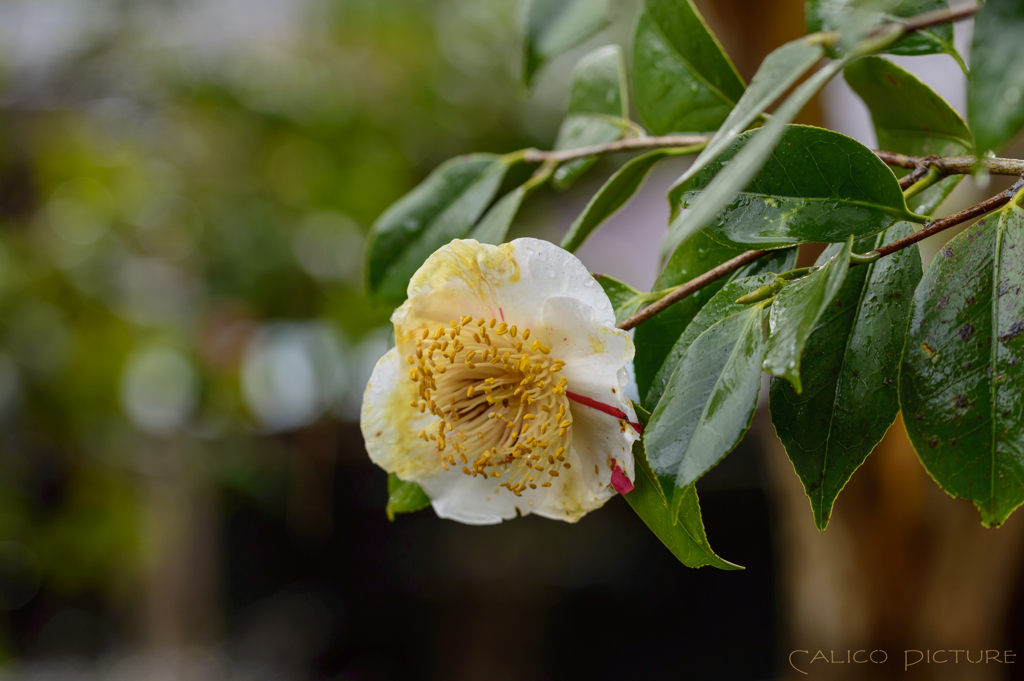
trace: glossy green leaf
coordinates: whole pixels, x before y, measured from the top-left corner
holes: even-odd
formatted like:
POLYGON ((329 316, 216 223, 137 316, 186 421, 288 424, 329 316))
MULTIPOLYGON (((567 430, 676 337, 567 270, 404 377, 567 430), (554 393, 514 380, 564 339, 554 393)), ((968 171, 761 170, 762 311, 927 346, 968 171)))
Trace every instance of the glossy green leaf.
MULTIPOLYGON (((884 51, 894 55, 915 56, 940 53, 946 53, 961 61, 953 45, 954 39, 954 26, 952 22, 948 22, 910 33, 884 51)), ((887 19, 912 17, 928 12, 950 8, 950 0, 898 0, 889 11, 887 19)))
POLYGON ((412 275, 435 250, 454 239, 465 237, 492 200, 504 177, 508 164, 502 157, 486 154, 473 154, 452 159, 438 167, 418 186, 386 210, 374 224, 368 240, 367 269, 368 290, 376 299, 397 303, 405 299, 408 282, 412 275))
MULTIPOLYGON (((798 395, 789 383, 779 378, 771 378, 770 400, 772 421, 808 496, 816 525, 822 531, 827 526, 835 499, 856 470, 861 465, 895 419, 898 412, 897 376, 913 295, 922 274, 919 248, 915 245, 870 264, 856 266, 849 271, 832 304, 826 308, 806 343, 802 359, 803 393, 798 395)), ((902 222, 875 236, 856 242, 854 252, 866 252, 913 233, 909 223, 902 222)), ((817 261, 820 266, 843 248, 840 244, 832 244, 817 261)))
POLYGON ((1018 0, 987 0, 976 15, 971 56, 971 75, 968 94, 968 116, 979 153, 999 149, 1019 132, 1024 123, 1024 12, 1024 4, 1018 0))
POLYGON ((544 164, 524 183, 504 196, 491 207, 473 230, 470 237, 482 243, 497 245, 504 243, 512 223, 526 196, 538 187, 547 182, 553 174, 555 166, 549 162, 544 164))
POLYGON ((713 323, 692 342, 673 373, 644 433, 645 444, 651 468, 664 490, 675 489, 669 500, 669 508, 678 508, 686 488, 697 480, 735 447, 749 427, 757 402, 765 345, 762 340, 763 309, 761 304, 744 306, 713 323))
MULTIPOLYGON (((863 100, 871 114, 880 148, 894 152, 917 156, 937 155, 942 156, 958 156, 970 153, 973 147, 970 129, 960 116, 944 99, 916 77, 890 61, 875 56, 868 56, 852 62, 844 71, 844 77, 851 87, 863 100)), ((921 214, 928 214, 944 200, 963 176, 955 175, 946 178, 907 201, 911 210, 921 214)), ((893 169, 898 178, 911 171, 902 169, 893 169)))
MULTIPOLYGON (((566 117, 559 130, 555 145, 556 151, 602 144, 620 139, 628 128, 628 95, 624 59, 621 48, 616 45, 610 45, 596 50, 583 57, 574 69, 571 80, 570 100, 566 117)), ((578 177, 596 162, 595 156, 568 162, 558 167, 554 174, 553 185, 560 189, 566 188, 578 177)))
POLYGON ((594 277, 608 296, 614 310, 617 323, 621 322, 636 312, 644 301, 644 294, 627 284, 607 275, 595 274, 594 277))
POLYGON ((385 511, 389 520, 394 521, 395 515, 416 512, 430 505, 430 500, 418 484, 400 480, 396 474, 388 473, 388 492, 389 496, 385 511))
POLYGON ((683 564, 689 567, 696 568, 708 565, 726 570, 734 570, 742 568, 717 556, 709 544, 703 525, 696 488, 692 485, 682 493, 678 510, 675 514, 669 510, 665 495, 651 470, 645 454, 642 439, 633 444, 635 471, 634 490, 625 495, 625 499, 648 527, 683 564))
POLYGON ((907 433, 924 466, 941 487, 952 495, 971 500, 978 508, 985 526, 1000 525, 1024 500, 1024 362, 1024 209, 1009 207, 955 236, 933 261, 916 290, 901 368, 899 390, 907 433))
POLYGON ((692 153, 692 148, 658 150, 636 157, 622 166, 591 199, 581 214, 575 220, 561 243, 561 247, 571 252, 579 248, 592 233, 604 222, 624 206, 641 187, 648 174, 658 162, 668 157, 692 153))
POLYGON ((663 396, 672 376, 690 347, 699 336, 710 327, 727 317, 750 309, 750 305, 737 305, 734 301, 750 292, 775 280, 774 273, 761 273, 729 282, 719 288, 718 292, 697 312, 681 334, 676 337, 650 384, 646 397, 646 408, 654 409, 663 396))
MULTIPOLYGON (((764 272, 780 273, 792 269, 796 264, 797 248, 775 251, 694 293, 647 320, 636 329, 634 339, 637 350, 634 365, 639 394, 644 403, 652 406, 657 400, 649 400, 648 395, 652 382, 664 363, 666 358, 687 326, 704 305, 728 282, 764 272)), ((702 234, 681 245, 672 255, 654 286, 654 290, 665 290, 682 284, 741 254, 741 252, 721 245, 702 234)))
MULTIPOLYGON (((685 186, 684 192, 696 186, 699 179, 705 178, 701 185, 700 197, 687 213, 680 213, 672 220, 662 251, 668 253, 715 221, 721 212, 734 213, 743 200, 738 194, 760 176, 762 169, 786 134, 793 132, 789 124, 806 104, 846 63, 845 58, 827 64, 804 81, 774 113, 771 119, 759 130, 737 139, 735 143, 715 161, 715 172, 709 173, 712 167, 705 168, 685 186), (733 161, 724 169, 723 158, 727 153, 733 161)), ((789 156, 782 150, 780 156, 789 156)))
POLYGON ((521 185, 507 194, 492 206, 473 230, 470 237, 482 243, 497 245, 504 243, 509 229, 527 193, 526 185, 521 185))
POLYGON ((653 134, 713 132, 719 128, 744 92, 744 82, 693 4, 691 0, 646 0, 635 34, 632 71, 635 103, 644 123, 653 134))
POLYGON ((797 393, 802 393, 801 360, 804 349, 819 320, 834 302, 848 273, 853 241, 851 236, 846 244, 820 268, 804 277, 789 283, 777 294, 771 308, 769 319, 769 330, 763 367, 766 372, 789 381, 797 393))
POLYGON ((608 0, 532 0, 529 8, 523 48, 523 83, 529 87, 536 73, 546 62, 581 43, 605 27, 608 22, 608 0))
MULTIPOLYGON (((725 203, 707 227, 707 234, 722 243, 740 248, 771 248, 809 242, 840 242, 851 236, 859 238, 880 232, 897 221, 911 217, 898 182, 892 172, 870 149, 853 139, 832 131, 808 126, 792 125, 786 128, 779 144, 758 173, 725 203)), ((748 150, 770 131, 774 118, 765 128, 744 134, 725 152, 689 182, 680 196, 683 208, 695 203, 694 214, 704 205, 719 179, 745 164, 748 150)))
MULTIPOLYGON (((949 7, 949 0, 891 0, 886 4, 878 3, 872 5, 854 0, 806 0, 805 13, 808 32, 843 30, 850 22, 858 22, 862 27, 861 32, 885 21, 914 16, 949 7)), ((911 33, 884 51, 892 54, 913 56, 953 51, 953 23, 946 23, 911 33)))
POLYGON ((672 187, 668 196, 674 217, 680 205, 679 197, 680 188, 724 151, 765 112, 768 107, 781 96, 801 77, 823 57, 825 51, 816 36, 807 36, 786 44, 776 49, 765 58, 740 100, 705 148, 694 162, 672 187))

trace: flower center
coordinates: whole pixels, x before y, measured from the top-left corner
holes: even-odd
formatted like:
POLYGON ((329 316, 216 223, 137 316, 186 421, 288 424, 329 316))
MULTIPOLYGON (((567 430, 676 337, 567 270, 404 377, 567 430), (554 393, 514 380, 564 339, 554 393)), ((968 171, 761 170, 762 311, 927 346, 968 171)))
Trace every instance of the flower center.
POLYGON ((452 320, 449 328, 425 329, 415 343, 416 351, 405 358, 410 365, 409 378, 418 384, 418 397, 409 404, 423 413, 428 409, 438 419, 417 435, 426 441, 435 441, 445 470, 459 466, 466 475, 508 479, 499 484, 519 496, 525 488, 549 487, 561 468, 571 468, 565 458, 571 437, 572 418, 566 393, 567 379, 554 376, 566 363, 550 357, 550 348, 530 336, 529 328, 519 332, 514 324, 463 316, 460 321, 452 320))

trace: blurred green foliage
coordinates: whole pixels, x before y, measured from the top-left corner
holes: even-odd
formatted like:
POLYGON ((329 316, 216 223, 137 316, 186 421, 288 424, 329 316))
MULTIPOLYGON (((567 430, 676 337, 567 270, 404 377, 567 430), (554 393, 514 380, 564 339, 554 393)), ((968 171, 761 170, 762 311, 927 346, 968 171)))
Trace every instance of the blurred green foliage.
POLYGON ((30 2, 16 2, 3 11, 0 67, 0 540, 24 544, 36 557, 43 587, 59 594, 111 593, 145 566, 142 537, 148 480, 176 477, 243 490, 260 499, 287 474, 288 457, 301 442, 277 434, 332 419, 354 419, 368 370, 383 348, 390 309, 372 307, 362 294, 363 237, 378 214, 444 159, 472 150, 505 151, 541 143, 521 127, 522 91, 518 83, 518 6, 513 0, 466 3, 455 0, 369 2, 260 0, 162 3, 79 0, 62 4, 57 23, 42 21, 30 2))

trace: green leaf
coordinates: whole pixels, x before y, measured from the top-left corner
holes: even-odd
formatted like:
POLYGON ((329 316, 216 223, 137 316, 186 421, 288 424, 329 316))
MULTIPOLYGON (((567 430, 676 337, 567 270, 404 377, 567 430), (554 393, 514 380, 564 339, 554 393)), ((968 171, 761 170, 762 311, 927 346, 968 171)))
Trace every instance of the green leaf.
POLYGON ((852 235, 845 245, 820 268, 804 277, 789 283, 777 294, 772 305, 769 320, 769 332, 763 367, 767 373, 788 380, 793 386, 797 393, 802 393, 801 368, 801 358, 806 345, 819 320, 835 299, 847 275, 853 243, 852 235))
MULTIPOLYGON (((757 402, 765 345, 762 341, 763 305, 746 305, 711 324, 696 337, 675 369, 644 433, 649 463, 658 481, 666 491, 670 509, 679 508, 686 489, 734 448, 749 427, 757 402)), ((722 296, 729 286, 715 296, 722 296)))
POLYGON ((707 303, 696 313, 680 335, 676 337, 653 379, 646 394, 646 405, 650 410, 655 408, 665 392, 670 381, 680 362, 696 339, 709 328, 729 316, 750 310, 750 305, 736 305, 735 300, 776 279, 774 273, 761 273, 756 275, 741 278, 724 284, 707 303))
MULTIPOLYGON (((798 395, 786 380, 771 378, 770 399, 772 421, 809 498, 816 526, 822 531, 827 526, 836 497, 892 424, 898 412, 897 377, 913 294, 922 274, 920 254, 916 245, 869 264, 851 268, 834 301, 819 319, 805 347, 802 360, 804 392, 798 395)), ((853 250, 860 252, 871 250, 912 233, 910 225, 902 221, 881 234, 857 242, 853 250)), ((820 266, 843 248, 840 244, 832 244, 817 261, 820 266)))
POLYGON ((388 473, 388 489, 389 497, 385 511, 389 521, 393 522, 396 514, 402 514, 416 512, 430 505, 430 500, 418 484, 400 480, 396 474, 388 473))
POLYGON ((501 157, 487 154, 473 154, 452 159, 438 167, 418 186, 386 210, 375 223, 368 238, 367 271, 368 291, 379 300, 397 303, 405 299, 408 282, 414 273, 433 252, 453 239, 465 237, 493 198, 504 177, 509 163, 501 157))
MULTIPOLYGON (((662 250, 668 253, 711 223, 722 210, 731 205, 734 212, 738 202, 737 194, 758 177, 765 163, 790 129, 788 125, 804 106, 846 63, 845 59, 828 63, 798 86, 791 96, 776 110, 769 121, 760 130, 746 134, 754 136, 749 142, 741 137, 734 143, 732 151, 733 162, 721 172, 716 172, 722 168, 722 157, 716 159, 716 171, 713 178, 708 177, 700 197, 688 214, 680 213, 673 219, 662 250), (742 149, 734 148, 744 142, 742 149)), ((705 168, 687 186, 693 184, 711 168, 705 168)))
POLYGON ((796 81, 823 57, 824 49, 815 36, 808 36, 788 43, 776 49, 765 58, 747 89, 709 143, 694 162, 673 186, 669 194, 670 205, 674 216, 678 210, 680 189, 701 170, 724 151, 763 114, 768 107, 788 90, 796 81))
POLYGON ((504 243, 512 223, 526 196, 535 189, 548 181, 553 174, 555 166, 552 162, 546 162, 524 183, 504 196, 491 207, 473 230, 470 237, 482 243, 497 245, 504 243))
POLYGON ((525 185, 521 185, 507 194, 492 206, 472 231, 470 238, 475 239, 481 243, 500 245, 505 241, 508 231, 528 191, 525 185))
MULTIPOLYGON (((952 21, 922 30, 912 32, 884 51, 893 55, 916 56, 931 54, 955 52, 954 42, 954 27, 952 21)), ((913 17, 931 11, 949 9, 950 5, 949 0, 903 0, 894 3, 894 7, 889 10, 888 19, 913 17)))
MULTIPOLYGON (((926 12, 949 8, 949 0, 891 0, 886 6, 879 3, 873 6, 887 11, 872 10, 868 4, 854 0, 806 0, 805 13, 808 33, 823 31, 835 31, 843 29, 852 21, 858 23, 863 31, 885 21, 915 16, 926 12)), ((884 51, 892 54, 913 56, 947 52, 953 48, 953 24, 949 22, 911 33, 884 51)))
POLYGON ((1024 342, 1024 211, 1012 204, 998 214, 981 221, 954 237, 933 261, 916 290, 901 368, 899 390, 907 433, 924 466, 941 487, 952 495, 971 500, 978 508, 985 526, 1000 525, 1024 500, 1024 342))
POLYGON ((523 58, 523 82, 529 88, 536 73, 546 62, 586 40, 607 25, 608 0, 532 0, 528 11, 523 58))
MULTIPOLYGON (((907 207, 897 180, 890 169, 870 149, 853 139, 832 131, 808 126, 792 125, 786 128, 778 146, 743 190, 731 196, 707 227, 708 236, 725 244, 740 248, 772 248, 810 242, 844 242, 851 235, 859 238, 880 232, 897 221, 907 219, 924 220, 912 214, 907 207)), ((763 129, 744 134, 725 152, 689 182, 680 196, 684 208, 695 202, 693 214, 708 205, 708 196, 716 206, 721 202, 720 178, 735 174, 733 169, 743 169, 748 162, 748 151, 770 133, 769 128, 777 121, 774 117, 763 129)), ((726 184, 731 188, 735 186, 731 176, 726 184)))
POLYGON ((591 234, 605 221, 625 205, 640 188, 652 168, 663 159, 694 152, 692 148, 661 149, 636 157, 622 166, 591 199, 583 211, 573 223, 560 245, 564 249, 573 252, 580 247, 591 234))
POLYGON ((1017 0, 987 0, 976 15, 971 56, 971 74, 968 96, 968 116, 979 154, 999 149, 1019 132, 1024 122, 1024 39, 1024 4, 1017 0))
POLYGON ((693 4, 691 0, 646 0, 636 31, 633 50, 633 83, 636 106, 647 128, 654 134, 711 132, 719 128, 744 92, 744 82, 693 4))
POLYGON ((615 312, 616 323, 620 323, 636 312, 644 301, 645 294, 628 285, 610 276, 596 273, 594 277, 608 296, 615 312))
MULTIPOLYGON (((970 153, 973 147, 972 135, 967 125, 956 111, 939 95, 912 74, 889 61, 878 57, 868 56, 852 62, 844 71, 844 77, 851 87, 863 100, 871 114, 880 148, 913 156, 958 156, 970 153)), ((961 179, 962 174, 946 178, 907 201, 910 209, 921 214, 928 214, 944 200, 961 179)), ((898 177, 911 171, 902 169, 893 169, 898 177)))
MULTIPOLYGON (((634 365, 639 394, 646 404, 653 405, 658 399, 649 400, 648 392, 657 373, 683 331, 707 301, 711 299, 727 282, 763 272, 778 273, 792 269, 796 264, 797 249, 792 248, 773 252, 738 270, 729 277, 716 281, 647 320, 636 329, 634 339, 637 350, 634 365)), ((721 245, 701 233, 695 237, 681 245, 672 255, 654 286, 654 290, 665 290, 682 284, 743 253, 721 245)))
POLYGON ((648 527, 686 567, 696 568, 708 565, 726 570, 744 569, 717 556, 708 542, 702 520, 696 488, 692 485, 682 492, 678 513, 674 514, 668 508, 665 497, 647 461, 642 441, 638 440, 632 447, 635 465, 635 489, 624 496, 626 500, 648 527))
MULTIPOLYGON (((583 57, 574 69, 571 80, 570 100, 566 117, 559 130, 555 145, 555 150, 565 150, 607 143, 620 139, 628 128, 628 95, 624 59, 621 48, 616 45, 610 45, 596 50, 583 57)), ((596 162, 596 156, 565 163, 555 171, 553 185, 559 189, 565 189, 596 162)))

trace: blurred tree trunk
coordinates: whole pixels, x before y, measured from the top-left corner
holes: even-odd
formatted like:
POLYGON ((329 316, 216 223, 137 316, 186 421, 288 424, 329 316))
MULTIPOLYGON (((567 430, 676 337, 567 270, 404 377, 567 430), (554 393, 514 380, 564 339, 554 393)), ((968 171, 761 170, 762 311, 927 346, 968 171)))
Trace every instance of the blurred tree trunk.
POLYGON ((221 515, 214 486, 191 471, 186 462, 189 452, 180 450, 180 443, 153 444, 154 456, 162 460, 161 470, 146 477, 142 488, 145 493, 146 517, 145 526, 146 569, 143 579, 143 644, 148 651, 179 650, 190 645, 208 644, 216 640, 220 631, 222 550, 221 545, 221 515))
POLYGON ((927 475, 912 449, 899 418, 838 499, 826 532, 816 530, 806 495, 770 423, 767 410, 760 411, 754 432, 764 451, 769 492, 775 511, 782 617, 780 668, 782 678, 795 679, 803 676, 790 667, 788 657, 792 650, 808 650, 803 667, 819 649, 846 660, 846 650, 886 650, 890 661, 879 665, 817 663, 810 668, 816 678, 849 679, 999 679, 1007 672, 1002 664, 970 664, 961 652, 959 664, 917 664, 904 671, 904 650, 967 650, 976 661, 980 650, 1003 650, 1003 628, 1020 565, 1024 531, 1024 516, 1015 515, 1000 529, 984 529, 972 504, 948 497, 927 475))
MULTIPOLYGON (((922 662, 904 671, 904 650, 969 650, 975 660, 979 650, 1002 650, 1005 619, 1016 584, 1024 540, 1024 520, 1018 512, 1001 529, 983 529, 977 512, 969 502, 950 498, 938 488, 921 466, 898 420, 839 497, 828 529, 823 534, 814 527, 809 502, 775 432, 766 409, 759 411, 751 436, 758 439, 764 452, 768 492, 775 514, 781 624, 779 678, 864 679, 970 679, 974 681, 1002 678, 1008 669, 1000 664, 970 664, 961 652, 959 664, 922 662), (807 677, 791 668, 788 659, 791 650, 808 650, 807 662, 818 650, 844 661, 848 651, 883 649, 890 655, 887 664, 835 664, 816 661, 807 677)), ((802 0, 695 0, 744 77, 748 82, 763 58, 779 45, 805 34, 802 0)), ((797 122, 822 125, 822 112, 816 101, 807 107, 797 122)), ((814 249, 807 249, 800 259, 813 261, 814 249)))

